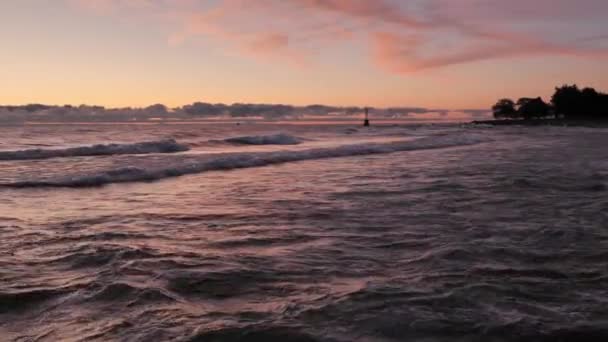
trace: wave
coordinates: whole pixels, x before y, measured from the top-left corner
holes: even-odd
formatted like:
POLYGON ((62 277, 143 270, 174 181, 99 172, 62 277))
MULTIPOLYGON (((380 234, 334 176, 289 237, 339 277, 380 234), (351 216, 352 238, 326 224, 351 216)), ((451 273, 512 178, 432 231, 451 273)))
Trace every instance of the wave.
POLYGON ((127 283, 116 282, 107 285, 95 292, 86 299, 89 301, 110 302, 127 301, 131 307, 136 304, 148 304, 162 302, 171 302, 176 300, 160 288, 154 288, 146 287, 140 288, 127 283))
POLYGON ((230 138, 223 140, 226 142, 235 144, 252 145, 296 145, 301 143, 303 141, 301 139, 290 135, 284 134, 277 134, 275 135, 253 136, 246 136, 240 137, 230 138))
POLYGON ((297 327, 264 326, 266 327, 230 327, 213 330, 199 332, 184 341, 190 342, 217 341, 236 342, 251 341, 281 341, 304 342, 315 342, 319 340, 310 335, 298 331, 297 327))
POLYGON ((472 145, 488 141, 488 139, 475 135, 447 135, 421 138, 409 141, 399 141, 388 143, 357 144, 328 148, 322 148, 294 151, 287 151, 225 154, 212 157, 204 157, 199 160, 195 159, 184 160, 165 167, 128 167, 103 171, 96 173, 49 180, 31 180, 0 184, 0 186, 16 188, 39 187, 89 187, 100 186, 112 183, 118 183, 144 181, 152 181, 161 179, 205 172, 265 166, 290 162, 377 154, 381 154, 404 151, 410 151, 472 145))
POLYGON ((38 305, 43 302, 56 298, 67 293, 68 291, 64 289, 36 289, 36 290, 8 292, 0 292, 0 314, 10 312, 10 311, 24 309, 28 307, 38 305))
POLYGON ((172 153, 185 151, 189 150, 189 147, 178 143, 172 139, 144 142, 129 144, 102 144, 62 149, 35 149, 12 151, 0 151, 0 161, 27 160, 47 159, 54 158, 88 156, 113 155, 136 154, 163 153, 172 153))

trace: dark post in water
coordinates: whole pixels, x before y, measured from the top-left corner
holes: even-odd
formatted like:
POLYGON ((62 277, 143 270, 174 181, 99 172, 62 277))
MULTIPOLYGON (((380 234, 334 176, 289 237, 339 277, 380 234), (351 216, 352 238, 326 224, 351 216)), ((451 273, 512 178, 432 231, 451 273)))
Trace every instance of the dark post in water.
POLYGON ((369 115, 369 107, 365 107, 365 114, 364 127, 366 127, 370 126, 369 115))

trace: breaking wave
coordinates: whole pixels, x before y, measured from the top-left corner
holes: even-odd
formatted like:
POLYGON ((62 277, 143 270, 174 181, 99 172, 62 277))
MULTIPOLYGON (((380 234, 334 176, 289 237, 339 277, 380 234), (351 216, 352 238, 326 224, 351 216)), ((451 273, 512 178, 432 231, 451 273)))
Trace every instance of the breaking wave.
POLYGON ((303 141, 301 139, 290 135, 284 134, 274 134, 276 135, 252 136, 246 136, 240 137, 230 138, 223 140, 226 142, 235 144, 252 145, 296 145, 301 143, 303 141))
POLYGON ((214 171, 264 166, 283 163, 310 160, 390 153, 394 152, 422 150, 472 145, 488 141, 488 139, 475 135, 447 135, 421 138, 410 141, 399 141, 388 143, 358 144, 327 148, 319 148, 304 150, 249 153, 233 153, 197 159, 181 160, 165 167, 127 167, 103 171, 96 173, 46 180, 31 180, 0 184, 0 186, 17 188, 34 187, 87 187, 100 186, 112 183, 118 183, 144 181, 152 181, 172 177, 214 171))
POLYGON ((189 147, 178 143, 172 139, 144 142, 129 144, 102 144, 62 149, 36 149, 13 151, 0 151, 0 161, 25 160, 45 159, 67 157, 91 156, 112 155, 139 154, 160 153, 172 153, 185 151, 189 150, 189 147))

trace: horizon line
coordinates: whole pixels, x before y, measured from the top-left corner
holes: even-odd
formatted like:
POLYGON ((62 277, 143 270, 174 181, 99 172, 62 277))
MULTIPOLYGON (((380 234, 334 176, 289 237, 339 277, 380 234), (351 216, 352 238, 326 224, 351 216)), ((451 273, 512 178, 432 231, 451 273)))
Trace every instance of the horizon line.
POLYGON ((119 106, 115 106, 95 104, 85 104, 87 103, 73 104, 68 103, 60 104, 52 104, 41 102, 32 101, 32 102, 17 104, 10 104, 0 103, 0 108, 23 108, 29 106, 41 106, 59 108, 57 107, 74 108, 84 107, 93 108, 99 108, 105 110, 123 110, 127 109, 136 110, 143 110, 159 105, 163 106, 168 110, 175 110, 184 109, 184 107, 196 104, 206 104, 216 106, 224 106, 228 107, 236 105, 265 106, 286 106, 296 108, 305 108, 315 106, 325 107, 337 109, 358 109, 363 110, 368 107, 371 110, 378 110, 401 109, 419 110, 427 112, 449 112, 472 111, 491 111, 491 107, 485 108, 431 108, 420 106, 416 106, 400 105, 396 106, 344 105, 331 105, 319 103, 312 103, 304 105, 291 104, 287 103, 257 102, 234 102, 232 103, 196 101, 182 105, 174 106, 167 105, 159 102, 147 105, 119 106))

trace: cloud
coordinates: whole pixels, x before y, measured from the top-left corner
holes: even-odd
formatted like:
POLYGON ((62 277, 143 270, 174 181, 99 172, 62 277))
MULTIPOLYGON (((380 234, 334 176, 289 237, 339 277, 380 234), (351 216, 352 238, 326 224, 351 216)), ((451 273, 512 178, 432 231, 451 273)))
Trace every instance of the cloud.
POLYGON ((152 0, 68 0, 71 4, 102 14, 107 14, 122 10, 133 10, 152 9, 160 2, 152 0))
POLYGON ((375 32, 371 38, 373 46, 372 52, 375 63, 388 70, 398 73, 406 73, 484 60, 524 56, 554 55, 588 57, 608 57, 608 50, 602 49, 588 49, 558 45, 545 42, 528 40, 522 41, 513 40, 493 41, 471 39, 467 42, 462 42, 455 47, 436 48, 430 47, 429 41, 417 36, 403 36, 388 32, 375 32))
POLYGON ((280 33, 273 33, 265 35, 256 37, 256 39, 251 42, 248 48, 253 51, 262 51, 260 52, 268 51, 279 50, 287 48, 289 44, 289 38, 287 35, 280 33))
POLYGON ((602 58, 608 56, 608 48, 588 43, 594 37, 605 37, 606 32, 603 20, 608 14, 608 3, 604 0, 532 0, 470 0, 264 0, 67 0, 87 8, 116 15, 125 15, 131 12, 152 12, 163 14, 173 22, 175 29, 169 35, 169 44, 176 45, 203 37, 210 38, 224 48, 258 58, 274 60, 278 58, 293 64, 305 64, 324 46, 331 46, 349 40, 370 51, 371 60, 376 66, 393 73, 407 73, 487 60, 529 56, 573 56, 589 58, 602 58))
POLYGON ((295 4, 305 7, 309 9, 335 12, 343 15, 361 19, 386 22, 412 28, 429 28, 430 24, 412 16, 408 16, 399 6, 393 3, 386 1, 350 0, 293 0, 295 4))
MULTIPOLYGON (((360 107, 345 107, 321 105, 297 106, 282 104, 265 104, 237 103, 231 104, 197 102, 171 109, 161 104, 157 104, 142 108, 107 108, 99 106, 84 105, 76 106, 53 106, 38 104, 33 104, 21 106, 0 106, 0 122, 6 122, 15 123, 27 121, 32 122, 84 122, 107 121, 119 122, 126 121, 156 121, 160 119, 179 119, 184 120, 212 118, 254 118, 277 119, 320 118, 345 119, 361 119, 365 109, 360 107)), ((449 111, 445 110, 416 107, 393 107, 389 108, 372 108, 371 113, 374 119, 404 119, 417 120, 448 116, 449 111)))

